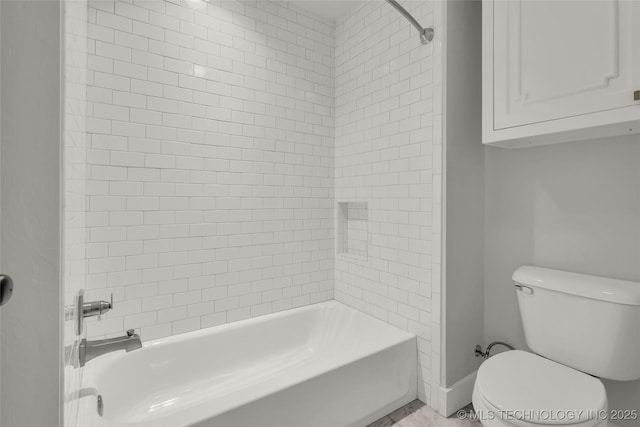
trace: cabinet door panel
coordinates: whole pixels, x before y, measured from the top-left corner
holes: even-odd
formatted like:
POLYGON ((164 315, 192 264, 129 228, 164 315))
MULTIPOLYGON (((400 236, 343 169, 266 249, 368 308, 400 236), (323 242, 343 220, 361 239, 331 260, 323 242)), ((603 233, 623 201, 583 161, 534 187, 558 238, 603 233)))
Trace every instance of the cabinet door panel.
POLYGON ((637 33, 633 26, 634 13, 637 20, 639 7, 628 0, 560 1, 510 0, 494 2, 494 129, 501 129, 629 106, 637 103, 633 98, 634 86, 638 84, 640 42, 633 40, 637 33))

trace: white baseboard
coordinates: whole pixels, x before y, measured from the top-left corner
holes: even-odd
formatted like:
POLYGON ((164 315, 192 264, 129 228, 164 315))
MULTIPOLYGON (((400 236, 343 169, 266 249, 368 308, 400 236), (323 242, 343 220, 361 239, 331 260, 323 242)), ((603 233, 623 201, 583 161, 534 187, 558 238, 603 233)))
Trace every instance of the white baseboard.
POLYGON ((457 410, 462 408, 471 403, 473 389, 477 373, 477 371, 474 371, 452 385, 452 386, 448 388, 440 387, 440 412, 447 417, 455 413, 457 410))

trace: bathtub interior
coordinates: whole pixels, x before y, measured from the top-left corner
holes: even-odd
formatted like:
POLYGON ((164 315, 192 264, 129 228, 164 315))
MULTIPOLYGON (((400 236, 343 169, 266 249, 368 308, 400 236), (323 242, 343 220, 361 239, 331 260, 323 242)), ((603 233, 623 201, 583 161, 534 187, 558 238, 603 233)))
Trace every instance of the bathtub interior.
POLYGON ((212 417, 292 386, 304 380, 318 376, 403 342, 415 340, 415 336, 336 302, 332 301, 220 326, 146 343, 142 349, 128 354, 115 354, 95 368, 93 378, 88 379, 108 403, 104 408, 103 420, 118 424, 157 423, 162 420, 187 418, 193 420, 212 417))

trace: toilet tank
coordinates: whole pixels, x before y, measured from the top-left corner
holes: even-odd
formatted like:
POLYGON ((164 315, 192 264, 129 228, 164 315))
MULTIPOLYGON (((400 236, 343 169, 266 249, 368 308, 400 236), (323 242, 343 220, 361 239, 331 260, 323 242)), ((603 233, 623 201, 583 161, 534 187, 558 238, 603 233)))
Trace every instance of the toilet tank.
POLYGON ((640 379, 640 283, 580 274, 531 266, 522 266, 515 271, 513 275, 526 341, 532 351, 547 358, 589 374, 603 378, 624 381, 640 379))

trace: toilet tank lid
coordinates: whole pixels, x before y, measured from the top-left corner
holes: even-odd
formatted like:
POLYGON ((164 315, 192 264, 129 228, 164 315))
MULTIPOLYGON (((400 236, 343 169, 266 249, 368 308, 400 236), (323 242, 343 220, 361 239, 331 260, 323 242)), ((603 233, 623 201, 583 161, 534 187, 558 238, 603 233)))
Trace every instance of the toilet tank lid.
POLYGON ((628 305, 640 306, 640 282, 635 282, 615 279, 569 272, 533 266, 524 265, 518 268, 514 273, 512 278, 516 283, 529 286, 529 287, 546 289, 593 299, 628 305))

